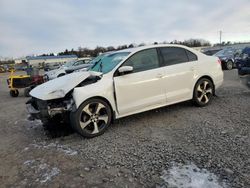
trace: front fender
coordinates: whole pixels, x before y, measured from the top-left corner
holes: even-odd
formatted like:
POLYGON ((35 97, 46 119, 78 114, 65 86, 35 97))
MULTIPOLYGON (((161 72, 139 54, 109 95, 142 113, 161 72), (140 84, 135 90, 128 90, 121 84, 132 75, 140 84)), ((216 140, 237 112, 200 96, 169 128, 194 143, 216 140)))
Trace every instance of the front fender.
POLYGON ((109 102, 112 108, 115 112, 117 112, 115 102, 114 95, 114 91, 113 82, 109 82, 109 80, 104 78, 97 82, 89 85, 86 85, 82 87, 78 87, 74 88, 72 95, 75 102, 75 107, 78 109, 81 104, 85 101, 91 98, 99 97, 104 98, 109 102))

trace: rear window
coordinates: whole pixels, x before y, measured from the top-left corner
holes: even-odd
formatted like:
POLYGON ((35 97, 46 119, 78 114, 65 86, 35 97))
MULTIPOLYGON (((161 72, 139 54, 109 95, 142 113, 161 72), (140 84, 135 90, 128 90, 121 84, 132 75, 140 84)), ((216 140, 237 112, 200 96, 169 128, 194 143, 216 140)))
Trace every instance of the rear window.
POLYGON ((196 55, 188 50, 186 50, 186 51, 189 61, 196 61, 198 59, 196 55))
POLYGON ((189 61, 187 54, 185 50, 186 49, 175 47, 166 47, 162 48, 159 48, 160 52, 162 56, 162 60, 163 66, 175 65, 176 64, 187 62, 189 61))

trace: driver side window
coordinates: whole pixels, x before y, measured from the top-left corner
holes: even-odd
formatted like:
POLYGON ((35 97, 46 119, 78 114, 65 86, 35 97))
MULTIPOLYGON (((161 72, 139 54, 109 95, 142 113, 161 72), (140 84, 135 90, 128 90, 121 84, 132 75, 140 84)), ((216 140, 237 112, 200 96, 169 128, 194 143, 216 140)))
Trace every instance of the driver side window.
POLYGON ((159 64, 157 52, 155 48, 151 49, 149 49, 141 51, 135 54, 126 61, 122 66, 131 66, 133 67, 133 71, 134 73, 148 70, 158 68, 159 66, 159 64))

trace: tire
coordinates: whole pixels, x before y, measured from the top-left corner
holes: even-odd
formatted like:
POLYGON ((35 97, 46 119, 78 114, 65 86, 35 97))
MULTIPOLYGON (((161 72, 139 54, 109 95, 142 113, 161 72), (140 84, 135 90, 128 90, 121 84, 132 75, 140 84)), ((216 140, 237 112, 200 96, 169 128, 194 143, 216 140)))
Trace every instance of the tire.
POLYGON ((13 97, 18 97, 19 93, 20 92, 16 89, 14 90, 10 90, 10 96, 13 97))
POLYGON ((233 68, 233 62, 230 60, 226 62, 225 65, 226 70, 232 70, 233 68))
POLYGON ((27 88, 25 88, 24 91, 24 96, 26 97, 30 97, 29 93, 31 90, 31 88, 29 87, 27 88))
POLYGON ((70 119, 72 128, 78 132, 78 133, 84 137, 88 138, 92 138, 100 135, 104 133, 111 123, 112 117, 112 111, 110 106, 104 101, 100 99, 89 99, 80 105, 80 106, 75 112, 71 112, 70 119))
POLYGON ((240 69, 238 69, 238 75, 242 76, 243 74, 244 76, 244 71, 243 71, 240 69))
POLYGON ((58 75, 57 78, 61 77, 65 75, 65 73, 62 73, 58 75))
POLYGON ((48 81, 49 81, 49 77, 46 73, 43 77, 43 78, 45 82, 48 81))
POLYGON ((209 104, 213 96, 214 92, 214 86, 211 80, 205 78, 201 78, 196 84, 193 93, 193 101, 195 105, 199 107, 203 107, 209 104))

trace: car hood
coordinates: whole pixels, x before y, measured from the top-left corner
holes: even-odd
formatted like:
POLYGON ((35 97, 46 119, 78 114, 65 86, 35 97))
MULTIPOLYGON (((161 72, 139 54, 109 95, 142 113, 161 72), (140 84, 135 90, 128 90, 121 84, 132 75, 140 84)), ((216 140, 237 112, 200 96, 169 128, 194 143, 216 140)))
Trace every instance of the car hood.
POLYGON ((76 72, 60 77, 42 84, 34 88, 30 93, 31 96, 42 100, 49 100, 61 98, 65 97, 66 94, 83 81, 87 78, 91 76, 101 76, 102 74, 103 73, 88 71, 84 72, 76 72))
POLYGON ((65 70, 70 70, 79 69, 87 67, 88 67, 92 64, 83 64, 81 65, 76 67, 76 66, 65 67, 65 70))

